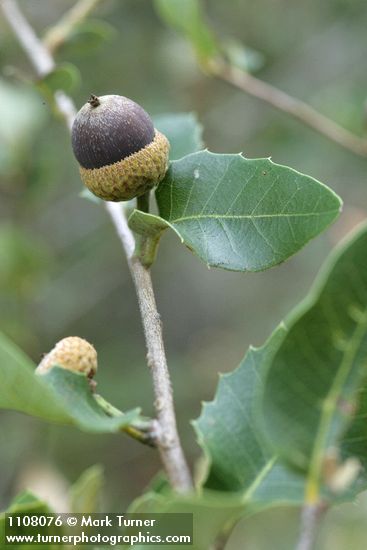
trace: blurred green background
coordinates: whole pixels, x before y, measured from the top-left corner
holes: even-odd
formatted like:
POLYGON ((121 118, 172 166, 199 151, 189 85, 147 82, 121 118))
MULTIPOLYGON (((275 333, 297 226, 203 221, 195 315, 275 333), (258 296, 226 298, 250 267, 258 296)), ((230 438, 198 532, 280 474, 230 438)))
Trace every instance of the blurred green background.
MULTIPOLYGON (((214 152, 242 152, 249 157, 268 157, 311 175, 333 188, 345 201, 343 216, 332 228, 283 265, 264 273, 243 275, 207 268, 170 234, 164 235, 153 274, 174 385, 179 427, 192 464, 200 453, 188 420, 198 417, 202 400, 212 399, 219 373, 234 369, 250 344, 261 345, 277 323, 304 296, 329 249, 366 215, 367 198, 366 177, 367 161, 348 152, 278 112, 219 81, 208 78, 198 68, 189 44, 159 21, 149 0, 104 0, 92 16, 105 38, 100 44, 71 42, 57 53, 57 62, 70 61, 78 66, 82 81, 73 96, 79 108, 91 94, 115 93, 133 98, 152 114, 195 111, 204 127, 205 144, 214 152)), ((153 414, 151 381, 145 362, 145 349, 134 291, 120 246, 104 209, 80 197, 81 184, 65 126, 54 117, 46 100, 35 89, 32 69, 5 22, 0 17, 0 328, 26 350, 36 363, 60 338, 76 334, 93 342, 99 353, 98 391, 122 410, 141 405, 146 414, 153 414)), ((258 76, 303 99, 359 135, 366 131, 367 70, 366 3, 362 0, 207 0, 205 5, 209 21, 220 36, 237 39, 259 53, 258 76)), ((93 463, 103 464, 106 476, 105 509, 122 511, 143 489, 160 466, 156 453, 123 436, 92 436, 67 428, 50 426, 15 413, 1 412, 0 417, 0 507, 4 507, 14 493, 28 485, 43 487, 62 506, 63 489, 93 463)), ((298 511, 272 510, 239 524, 227 548, 266 549, 292 549, 297 533, 298 511)), ((349 505, 331 512, 321 535, 320 548, 365 550, 367 501, 362 495, 359 506, 349 505)), ((75 2, 28 0, 19 3, 38 32, 42 33, 75 2)))

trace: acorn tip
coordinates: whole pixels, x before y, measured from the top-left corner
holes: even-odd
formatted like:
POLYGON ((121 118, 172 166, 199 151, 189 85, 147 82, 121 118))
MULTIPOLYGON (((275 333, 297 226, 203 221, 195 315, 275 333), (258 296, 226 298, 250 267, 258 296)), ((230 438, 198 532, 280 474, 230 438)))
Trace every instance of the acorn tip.
POLYGON ((88 102, 91 106, 95 108, 96 107, 100 105, 100 101, 97 95, 91 94, 89 99, 88 102))

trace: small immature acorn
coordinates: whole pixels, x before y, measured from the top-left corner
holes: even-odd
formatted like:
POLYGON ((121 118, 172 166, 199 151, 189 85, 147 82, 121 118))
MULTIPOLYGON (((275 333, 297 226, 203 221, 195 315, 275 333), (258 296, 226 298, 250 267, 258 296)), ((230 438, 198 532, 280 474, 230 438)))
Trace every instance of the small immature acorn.
POLYGON ((159 183, 163 179, 168 167, 169 142, 166 137, 154 128, 152 120, 143 108, 133 101, 125 97, 117 95, 107 95, 98 97, 92 94, 90 98, 77 114, 72 127, 72 146, 74 154, 80 166, 80 172, 81 178, 90 191, 100 198, 109 201, 125 201, 142 195, 159 183))
POLYGON ((66 337, 58 342, 52 350, 43 357, 35 372, 40 375, 46 374, 52 367, 57 366, 75 372, 84 374, 91 380, 97 371, 97 353, 94 347, 84 339, 77 337, 66 337))

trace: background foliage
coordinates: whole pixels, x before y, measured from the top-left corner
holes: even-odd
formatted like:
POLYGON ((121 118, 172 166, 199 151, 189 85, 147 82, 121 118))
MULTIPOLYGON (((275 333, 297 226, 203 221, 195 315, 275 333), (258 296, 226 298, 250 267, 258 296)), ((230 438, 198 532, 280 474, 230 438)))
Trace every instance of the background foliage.
MULTIPOLYGON (((190 48, 182 38, 164 27, 147 0, 105 1, 95 15, 100 41, 86 28, 83 42, 75 40, 59 52, 58 59, 77 63, 80 76, 64 68, 73 90, 78 106, 91 93, 119 93, 135 99, 152 113, 196 111, 205 128, 204 139, 211 150, 221 152, 243 151, 246 157, 272 157, 275 162, 294 166, 331 186, 346 203, 339 222, 284 265, 263 273, 243 275, 208 269, 175 242, 175 235, 165 236, 154 271, 159 307, 163 318, 181 431, 193 460, 199 453, 187 421, 200 415, 200 400, 211 400, 217 383, 217 371, 231 371, 240 361, 249 344, 261 345, 278 321, 304 296, 327 251, 357 222, 366 216, 365 161, 343 150, 295 122, 219 82, 206 78, 197 67, 190 48)), ((61 337, 75 333, 88 339, 97 347, 100 360, 99 391, 125 411, 143 403, 143 413, 151 414, 152 397, 134 292, 116 238, 104 212, 79 197, 80 183, 66 132, 27 81, 32 77, 26 60, 2 19, 0 23, 0 112, 2 123, 0 130, 0 295, 1 329, 27 350, 35 362, 61 337)), ((355 131, 362 132, 365 124, 363 109, 367 79, 361 68, 367 52, 365 33, 367 15, 363 1, 338 0, 291 2, 287 0, 207 1, 209 18, 219 33, 240 40, 254 50, 260 76, 301 97, 355 131)), ((105 493, 106 507, 122 509, 142 490, 159 465, 155 452, 125 438, 105 435, 98 438, 66 428, 46 425, 23 416, 1 412, 0 452, 0 506, 5 506, 16 490, 35 482, 42 487, 48 475, 54 485, 54 497, 60 500, 63 486, 75 480, 86 466, 99 462, 105 466, 107 485, 105 493)), ((237 548, 245 531, 248 548, 266 548, 270 535, 275 549, 291 547, 297 527, 295 512, 276 510, 240 523, 229 544, 237 548)), ((345 508, 332 512, 326 523, 322 543, 329 548, 363 548, 364 496, 358 509, 345 508)), ((30 0, 21 4, 38 30, 52 23, 71 3, 64 0, 47 3, 30 0)))

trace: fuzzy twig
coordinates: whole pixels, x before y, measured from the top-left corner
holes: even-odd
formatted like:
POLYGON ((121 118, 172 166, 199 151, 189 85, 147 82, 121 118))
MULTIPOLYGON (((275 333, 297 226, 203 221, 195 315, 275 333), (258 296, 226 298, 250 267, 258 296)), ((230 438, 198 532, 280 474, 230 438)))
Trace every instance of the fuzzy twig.
POLYGON ((213 60, 207 64, 207 69, 210 74, 220 79, 225 81, 240 90, 256 98, 289 115, 348 150, 359 156, 367 157, 367 140, 357 136, 322 114, 306 103, 296 98, 250 74, 238 68, 232 66, 224 62, 213 60))
POLYGON ((326 505, 321 502, 316 503, 306 503, 303 508, 301 515, 301 527, 299 539, 295 550, 311 550, 313 549, 317 533, 317 530, 321 520, 327 509, 326 505))
MULTIPOLYGON (((155 406, 157 417, 155 428, 155 439, 168 478, 173 488, 179 492, 189 491, 192 487, 191 477, 180 442, 177 430, 170 379, 164 348, 161 323, 157 309, 149 269, 143 266, 139 258, 134 256, 135 244, 135 239, 129 227, 123 210, 119 204, 106 202, 106 208, 111 218, 124 250, 128 261, 130 271, 136 288, 146 341, 148 362, 152 375, 155 394, 155 406)), ((34 67, 38 76, 42 77, 55 68, 55 63, 50 53, 34 31, 20 10, 16 0, 1 0, 1 5, 4 15, 34 67)), ((69 129, 72 125, 76 111, 73 101, 64 92, 58 91, 55 95, 55 102, 69 129)))
POLYGON ((185 491, 192 488, 191 478, 180 443, 177 430, 170 379, 164 348, 161 321, 157 308, 149 269, 143 266, 139 258, 134 256, 135 244, 134 238, 129 228, 121 205, 117 203, 107 202, 106 206, 126 254, 130 270, 136 289, 144 330, 147 349, 147 359, 152 375, 155 394, 155 406, 157 417, 157 445, 167 474, 173 487, 180 491, 185 491))

